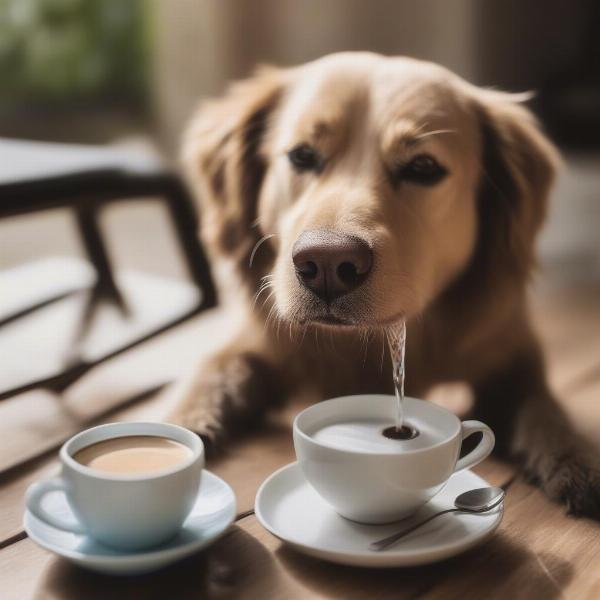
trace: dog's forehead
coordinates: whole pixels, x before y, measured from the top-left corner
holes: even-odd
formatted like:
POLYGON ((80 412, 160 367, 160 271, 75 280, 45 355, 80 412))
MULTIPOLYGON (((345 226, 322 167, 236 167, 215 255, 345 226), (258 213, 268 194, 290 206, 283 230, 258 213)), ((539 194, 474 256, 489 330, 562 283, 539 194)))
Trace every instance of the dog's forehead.
POLYGON ((286 122, 293 123, 300 130, 317 132, 344 128, 347 122, 363 117, 368 113, 377 121, 383 124, 406 118, 418 124, 449 121, 464 111, 461 105, 456 76, 438 65, 406 58, 389 58, 360 53, 347 53, 305 65, 298 72, 289 91, 284 111, 286 122))

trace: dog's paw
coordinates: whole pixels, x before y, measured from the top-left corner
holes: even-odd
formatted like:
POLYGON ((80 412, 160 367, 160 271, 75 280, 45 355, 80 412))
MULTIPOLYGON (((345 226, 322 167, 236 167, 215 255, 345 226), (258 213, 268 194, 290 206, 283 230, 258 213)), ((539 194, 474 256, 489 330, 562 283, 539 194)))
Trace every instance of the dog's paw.
POLYGON ((575 516, 589 517, 600 521, 600 461, 583 454, 583 456, 575 451, 552 457, 545 456, 534 468, 528 468, 526 472, 530 479, 540 485, 544 492, 552 499, 566 504, 568 513, 575 516))
POLYGON ((221 355, 205 366, 178 402, 175 410, 170 416, 170 420, 196 432, 204 441, 208 455, 215 455, 222 450, 232 435, 242 433, 261 417, 265 409, 280 398, 277 373, 260 357, 251 353, 221 355))
POLYGON ((191 430, 200 436, 204 444, 206 455, 212 457, 218 455, 225 447, 226 434, 223 423, 219 402, 211 402, 208 398, 217 391, 197 390, 197 395, 185 399, 169 417, 168 421, 191 430))

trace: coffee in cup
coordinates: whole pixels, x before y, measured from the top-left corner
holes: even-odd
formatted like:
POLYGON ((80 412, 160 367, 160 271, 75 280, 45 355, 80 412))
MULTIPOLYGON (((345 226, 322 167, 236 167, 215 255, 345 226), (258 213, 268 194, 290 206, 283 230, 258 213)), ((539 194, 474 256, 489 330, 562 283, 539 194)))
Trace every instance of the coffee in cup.
POLYGON ((74 460, 87 467, 107 473, 134 474, 147 474, 174 467, 188 460, 192 454, 192 450, 186 446, 172 439, 155 436, 127 436, 123 437, 108 439, 83 448, 73 455, 74 460))
POLYGON ((191 431, 175 425, 160 423, 137 423, 115 423, 92 428, 75 435, 62 446, 59 454, 62 466, 62 474, 49 480, 35 483, 27 489, 26 500, 27 508, 35 517, 53 527, 75 533, 85 533, 105 545, 120 549, 137 550, 157 545, 176 535, 193 507, 198 494, 204 461, 204 449, 201 439, 191 431), (69 521, 60 515, 51 513, 45 509, 43 502, 45 494, 55 490, 63 491, 77 521, 69 521))

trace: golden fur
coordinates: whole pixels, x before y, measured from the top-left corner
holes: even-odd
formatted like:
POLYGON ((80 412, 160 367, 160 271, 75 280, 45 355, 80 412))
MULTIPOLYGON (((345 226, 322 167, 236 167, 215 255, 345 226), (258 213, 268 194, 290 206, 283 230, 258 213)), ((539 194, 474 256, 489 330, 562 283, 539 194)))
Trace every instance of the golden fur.
POLYGON ((202 238, 210 252, 217 275, 227 263, 231 273, 218 279, 222 286, 235 277, 237 295, 244 293, 247 315, 238 338, 200 369, 173 417, 214 441, 231 430, 240 430, 300 385, 310 385, 317 399, 349 393, 392 391, 388 365, 382 367, 383 327, 403 316, 408 321, 407 392, 422 397, 437 383, 464 381, 474 393, 473 413, 496 430, 499 451, 519 461, 551 497, 565 500, 573 513, 600 514, 600 478, 597 461, 591 459, 547 389, 542 356, 529 324, 525 295, 526 282, 535 262, 534 242, 545 215, 558 156, 518 97, 473 86, 440 66, 405 58, 388 58, 366 53, 343 53, 288 70, 267 69, 231 88, 224 98, 203 105, 188 129, 183 153, 186 172, 201 204, 202 238), (374 254, 373 271, 362 285, 326 306, 296 278, 291 255, 294 242, 304 230, 329 229, 352 234, 367 241, 374 254), (438 183, 429 186, 394 181, 391 173, 419 153, 433 156, 449 173, 438 183), (325 160, 320 172, 295 172, 286 155, 297 144, 310 144, 325 160), (315 323, 326 314, 345 320, 347 326, 332 327, 315 323))

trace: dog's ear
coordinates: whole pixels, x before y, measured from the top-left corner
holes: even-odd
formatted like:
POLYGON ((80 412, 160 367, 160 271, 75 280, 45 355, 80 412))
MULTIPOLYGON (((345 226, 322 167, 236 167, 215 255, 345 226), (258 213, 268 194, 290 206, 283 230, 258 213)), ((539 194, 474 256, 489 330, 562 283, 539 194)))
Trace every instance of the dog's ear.
POLYGON ((186 175, 201 204, 202 237, 212 253, 224 254, 235 259, 241 268, 248 272, 248 258, 256 241, 260 238, 260 233, 254 225, 256 220, 258 195, 266 166, 265 160, 261 153, 261 146, 270 116, 277 104, 283 88, 284 71, 271 68, 262 68, 254 77, 232 85, 223 98, 201 104, 185 135, 182 156, 186 175))
POLYGON ((549 194, 560 160, 556 149, 540 130, 534 116, 522 103, 526 96, 485 90, 476 90, 476 98, 482 133, 482 168, 479 203, 480 219, 480 247, 487 255, 487 264, 506 265, 514 273, 527 276, 535 264, 535 238, 545 218, 549 194))

